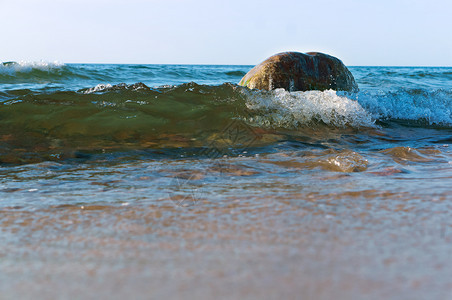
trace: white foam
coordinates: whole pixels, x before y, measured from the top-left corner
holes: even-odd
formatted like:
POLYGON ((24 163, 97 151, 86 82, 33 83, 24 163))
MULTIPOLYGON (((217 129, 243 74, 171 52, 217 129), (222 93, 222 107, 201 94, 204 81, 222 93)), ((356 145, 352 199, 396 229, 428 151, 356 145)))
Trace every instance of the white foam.
POLYGON ((374 118, 383 119, 395 119, 415 121, 424 121, 431 125, 441 125, 452 126, 452 90, 437 90, 429 92, 425 91, 420 91, 416 93, 410 93, 401 91, 389 93, 381 93, 378 95, 362 93, 358 94, 358 102, 371 113, 374 118))
POLYGON ((277 89, 269 92, 265 92, 253 90, 243 90, 247 95, 248 100, 247 105, 251 110, 263 111, 265 113, 259 113, 250 120, 260 126, 292 128, 296 128, 300 126, 308 126, 313 123, 323 122, 325 124, 337 127, 375 127, 375 121, 369 113, 356 101, 343 96, 337 95, 336 91, 331 90, 323 91, 289 92, 283 89, 277 89))
POLYGON ((98 92, 102 91, 107 90, 113 87, 111 84, 99 84, 94 87, 88 89, 83 92, 85 94, 89 94, 98 92))
POLYGON ((16 73, 27 73, 33 71, 31 70, 51 71, 55 69, 58 69, 64 66, 64 63, 56 61, 52 62, 42 61, 20 61, 18 62, 0 63, 0 74, 14 75, 16 73))

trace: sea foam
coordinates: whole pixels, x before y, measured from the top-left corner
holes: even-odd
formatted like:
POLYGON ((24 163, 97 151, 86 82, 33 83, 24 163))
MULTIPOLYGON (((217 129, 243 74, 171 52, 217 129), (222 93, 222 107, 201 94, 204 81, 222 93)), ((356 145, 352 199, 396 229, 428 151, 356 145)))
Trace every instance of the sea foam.
POLYGON ((338 95, 336 91, 330 90, 323 91, 289 92, 283 89, 276 89, 270 92, 254 91, 244 91, 247 95, 248 100, 247 105, 252 111, 260 111, 257 115, 252 118, 252 122, 260 126, 291 128, 296 128, 302 126, 307 126, 320 122, 330 126, 341 127, 375 127, 375 121, 369 113, 356 101, 346 97, 338 95))
POLYGON ((16 73, 28 73, 34 70, 46 71, 50 72, 56 69, 59 69, 66 64, 56 61, 52 62, 40 61, 20 61, 18 62, 6 62, 0 63, 0 74, 13 75, 16 73))
POLYGON ((372 114, 373 118, 382 120, 391 119, 403 120, 421 122, 430 125, 452 126, 452 90, 439 89, 430 91, 420 90, 412 90, 392 92, 381 92, 378 94, 362 93, 358 94, 357 99, 360 104, 368 111, 372 114))

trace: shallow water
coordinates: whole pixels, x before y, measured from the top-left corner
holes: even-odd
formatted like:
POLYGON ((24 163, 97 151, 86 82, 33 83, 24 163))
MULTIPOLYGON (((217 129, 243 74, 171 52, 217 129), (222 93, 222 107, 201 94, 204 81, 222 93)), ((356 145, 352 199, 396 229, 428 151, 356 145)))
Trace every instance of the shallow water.
POLYGON ((450 252, 452 239, 451 207, 452 203, 452 105, 451 68, 410 68, 350 67, 360 87, 360 93, 349 95, 331 91, 299 93, 250 91, 234 85, 252 66, 69 65, 38 63, 22 63, 0 66, 0 204, 0 290, 3 298, 96 298, 100 297, 146 299, 150 297, 251 298, 358 299, 449 299, 452 295, 450 252))

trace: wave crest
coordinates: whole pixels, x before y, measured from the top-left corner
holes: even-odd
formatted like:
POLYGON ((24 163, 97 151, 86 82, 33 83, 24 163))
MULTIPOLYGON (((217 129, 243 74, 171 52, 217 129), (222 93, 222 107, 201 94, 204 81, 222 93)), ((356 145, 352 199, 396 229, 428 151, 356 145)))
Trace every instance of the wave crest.
POLYGON ((247 106, 251 109, 261 112, 252 121, 259 126, 291 128, 290 129, 322 123, 330 126, 339 127, 375 127, 375 121, 371 116, 358 102, 347 97, 338 95, 335 90, 296 92, 289 92, 283 89, 278 89, 268 92, 244 90, 248 97, 247 106))
POLYGON ((56 70, 60 69, 66 65, 62 63, 57 61, 52 62, 40 61, 20 61, 18 62, 4 62, 0 64, 0 74, 11 75, 11 76, 17 73, 29 73, 35 70, 50 72, 56 70))
POLYGON ((409 90, 394 92, 380 92, 379 94, 363 93, 358 94, 357 99, 359 103, 377 119, 382 120, 402 120, 420 123, 429 125, 452 126, 452 90, 437 89, 428 91, 424 90, 409 90))

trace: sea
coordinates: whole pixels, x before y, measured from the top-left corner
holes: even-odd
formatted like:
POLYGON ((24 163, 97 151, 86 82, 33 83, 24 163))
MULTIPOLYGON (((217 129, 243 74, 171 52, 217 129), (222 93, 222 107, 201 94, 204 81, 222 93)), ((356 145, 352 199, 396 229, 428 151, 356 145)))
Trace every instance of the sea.
POLYGON ((238 82, 254 66, 234 65, 67 64, 42 62, 0 62, 0 299, 58 299, 123 298, 282 299, 450 299, 452 295, 452 73, 452 67, 349 67, 359 87, 358 92, 324 91, 289 92, 283 89, 260 91, 238 86, 238 82))

